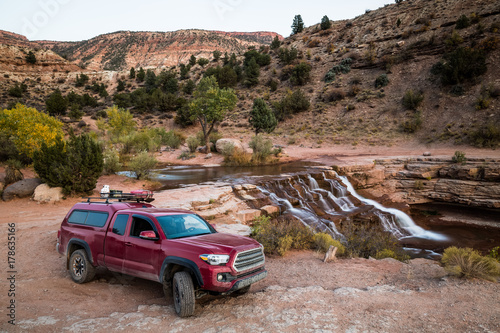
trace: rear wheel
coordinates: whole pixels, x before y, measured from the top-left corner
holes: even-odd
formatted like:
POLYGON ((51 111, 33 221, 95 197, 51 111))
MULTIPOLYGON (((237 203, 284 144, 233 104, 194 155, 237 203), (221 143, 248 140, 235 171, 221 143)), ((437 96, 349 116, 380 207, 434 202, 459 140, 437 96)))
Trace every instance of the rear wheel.
POLYGON ((96 270, 89 260, 86 253, 82 248, 73 252, 70 257, 70 266, 69 264, 70 275, 73 281, 80 284, 85 283, 90 281, 94 278, 96 270))
POLYGON ((181 317, 187 317, 193 315, 195 307, 195 299, 193 282, 189 273, 182 271, 174 274, 173 281, 173 289, 172 289, 174 305, 176 313, 181 317))

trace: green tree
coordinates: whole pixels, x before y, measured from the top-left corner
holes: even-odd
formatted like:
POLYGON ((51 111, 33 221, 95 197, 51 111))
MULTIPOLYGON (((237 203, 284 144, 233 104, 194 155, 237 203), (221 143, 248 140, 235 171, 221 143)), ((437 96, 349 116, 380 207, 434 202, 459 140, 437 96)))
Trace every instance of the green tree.
POLYGON ((88 83, 89 79, 89 77, 85 74, 81 73, 81 74, 76 76, 75 86, 78 87, 82 87, 88 83))
POLYGON ((256 85, 259 83, 260 67, 257 63, 255 58, 251 58, 251 59, 245 68, 245 79, 244 83, 247 87, 251 87, 256 85))
POLYGON ((185 94, 190 95, 191 95, 196 87, 196 86, 193 80, 189 79, 191 80, 187 80, 185 84, 183 85, 182 90, 185 94))
POLYGON ((312 68, 312 66, 308 63, 303 61, 293 67, 290 80, 293 85, 303 85, 309 81, 310 76, 310 72, 312 68))
POLYGON ((253 107, 250 113, 249 123, 255 131, 256 135, 263 131, 267 133, 271 133, 277 125, 277 121, 273 112, 263 99, 258 98, 254 100, 253 107))
POLYGON ((194 66, 196 63, 196 57, 193 55, 192 54, 189 60, 189 64, 190 66, 194 66))
POLYGON ((201 79, 194 93, 194 100, 188 105, 192 114, 192 119, 197 119, 201 125, 208 152, 210 151, 209 147, 209 137, 216 123, 222 121, 228 111, 233 109, 236 105, 237 99, 236 94, 230 89, 220 89, 214 76, 209 76, 201 79))
POLYGON ((151 93, 157 86, 157 80, 156 75, 153 70, 149 69, 148 69, 146 73, 145 82, 145 88, 147 93, 151 93))
POLYGON ((37 61, 35 54, 31 51, 29 51, 28 54, 27 53, 25 60, 26 58, 27 63, 31 64, 35 64, 37 61))
POLYGON ((133 67, 130 68, 129 77, 130 79, 134 79, 136 76, 135 68, 133 67))
POLYGON ((136 75, 136 80, 139 82, 143 82, 145 78, 146 73, 145 72, 143 68, 141 66, 137 74, 136 75))
POLYGON ((133 119, 133 117, 128 110, 119 109, 116 105, 107 109, 106 111, 108 119, 108 127, 111 135, 117 138, 122 135, 127 134, 135 130, 136 123, 133 119))
POLYGON ((125 85, 124 81, 120 80, 118 80, 117 91, 118 92, 124 91, 125 89, 125 85))
POLYGON ((33 108, 29 108, 21 104, 17 104, 15 107, 9 110, 8 109, 0 110, 0 134, 4 137, 8 138, 9 142, 13 143, 19 154, 23 154, 31 158, 36 150, 40 149, 44 142, 48 147, 54 144, 58 136, 63 136, 62 123, 56 119, 48 115, 33 108))
POLYGON ((270 48, 274 50, 279 48, 281 46, 281 42, 278 37, 279 36, 275 36, 270 46, 270 48))
POLYGON ((321 25, 320 25, 322 30, 326 30, 330 28, 331 27, 331 23, 328 17, 326 15, 324 16, 323 17, 321 21, 321 25))
POLYGON ((47 99, 45 102, 46 106, 46 110, 51 116, 58 115, 64 115, 66 112, 68 105, 67 99, 63 97, 59 89, 56 89, 47 99))
POLYGON ((222 54, 222 52, 218 50, 214 50, 216 51, 213 51, 213 57, 215 62, 218 62, 222 54))
POLYGON ((294 35, 303 31, 304 27, 304 23, 302 19, 301 15, 295 15, 291 28, 292 28, 292 35, 294 35))
POLYGON ((103 169, 103 155, 101 146, 88 134, 84 134, 80 136, 72 136, 67 144, 60 138, 54 145, 50 146, 43 144, 40 150, 35 153, 33 158, 35 170, 42 180, 52 187, 62 187, 64 193, 68 194, 81 193, 91 193, 97 184, 97 180, 102 173, 103 169))
POLYGON ((203 67, 209 63, 209 60, 205 58, 199 58, 197 61, 198 64, 202 67, 203 67))

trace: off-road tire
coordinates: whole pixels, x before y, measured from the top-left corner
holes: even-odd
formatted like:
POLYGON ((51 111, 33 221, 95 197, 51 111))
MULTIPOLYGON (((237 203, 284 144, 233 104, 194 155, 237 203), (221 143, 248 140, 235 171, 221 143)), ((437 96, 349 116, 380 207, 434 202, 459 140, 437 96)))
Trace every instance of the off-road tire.
POLYGON ((80 284, 88 282, 92 280, 95 276, 96 270, 89 260, 86 253, 82 248, 73 252, 70 257, 69 265, 69 269, 70 275, 73 281, 80 284))
POLYGON ((181 271, 174 274, 172 286, 172 294, 176 313, 181 317, 188 317, 194 314, 195 307, 195 298, 193 282, 189 272, 181 271))

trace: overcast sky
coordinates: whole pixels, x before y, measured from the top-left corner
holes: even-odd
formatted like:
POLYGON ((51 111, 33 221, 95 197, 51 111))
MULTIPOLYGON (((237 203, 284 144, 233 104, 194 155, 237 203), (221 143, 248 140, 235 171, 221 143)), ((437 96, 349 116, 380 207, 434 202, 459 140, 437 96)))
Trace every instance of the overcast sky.
POLYGON ((274 31, 286 37, 290 35, 292 22, 295 15, 300 13, 306 26, 318 23, 325 14, 332 20, 349 19, 364 13, 366 9, 375 9, 395 1, 383 0, 297 0, 283 1, 261 0, 199 0, 177 1, 143 0, 139 1, 125 0, 0 0, 0 29, 24 35, 31 40, 77 41, 91 38, 101 34, 122 30, 141 31, 171 31, 194 28, 208 30, 237 31, 274 31))

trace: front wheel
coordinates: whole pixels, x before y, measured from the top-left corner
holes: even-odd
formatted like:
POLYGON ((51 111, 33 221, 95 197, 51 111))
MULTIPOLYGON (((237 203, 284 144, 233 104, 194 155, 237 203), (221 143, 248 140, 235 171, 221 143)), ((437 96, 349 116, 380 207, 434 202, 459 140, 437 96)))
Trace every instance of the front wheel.
POLYGON ((173 282, 173 298, 175 310, 177 314, 181 317, 187 317, 193 315, 195 308, 195 299, 193 282, 189 273, 184 271, 174 273, 173 282))
POLYGON ((73 281, 80 284, 85 283, 90 281, 94 278, 96 270, 94 266, 90 262, 85 251, 80 249, 73 252, 70 257, 70 275, 73 281))

